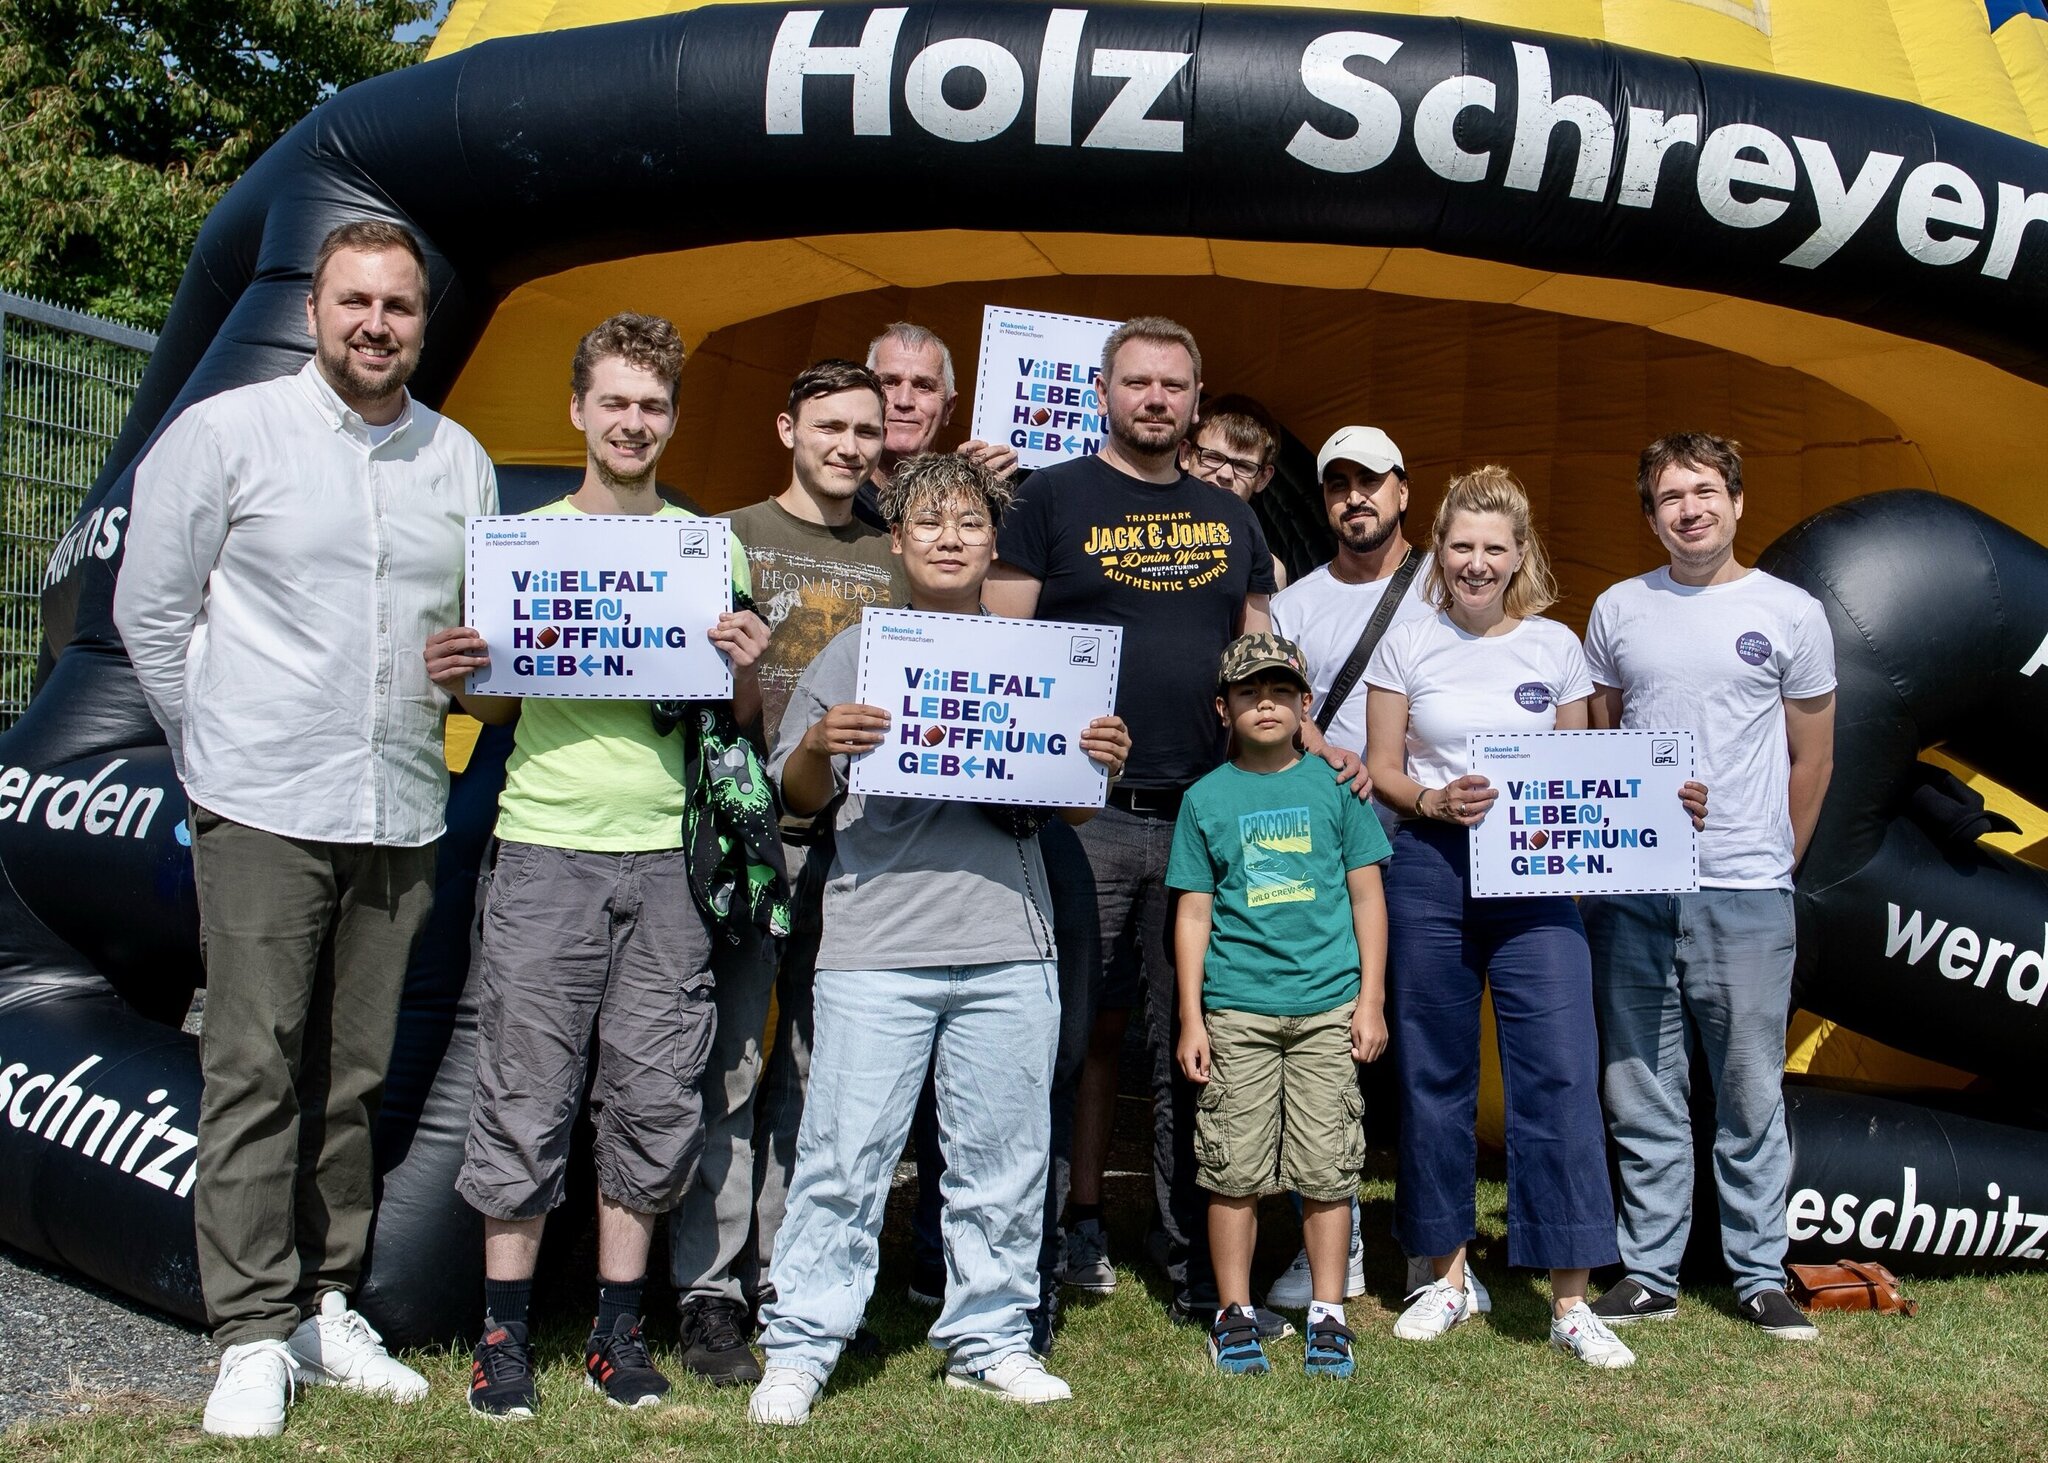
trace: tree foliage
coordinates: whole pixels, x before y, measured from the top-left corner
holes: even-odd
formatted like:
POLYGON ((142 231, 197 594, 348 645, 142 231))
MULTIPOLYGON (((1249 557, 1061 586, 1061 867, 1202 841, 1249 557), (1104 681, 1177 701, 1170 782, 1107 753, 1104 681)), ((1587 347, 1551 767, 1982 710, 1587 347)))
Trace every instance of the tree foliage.
POLYGON ((418 59, 427 42, 393 40, 394 29, 433 14, 433 0, 0 0, 0 285, 153 329, 162 322, 202 220, 226 190, 270 144, 334 90, 418 59))

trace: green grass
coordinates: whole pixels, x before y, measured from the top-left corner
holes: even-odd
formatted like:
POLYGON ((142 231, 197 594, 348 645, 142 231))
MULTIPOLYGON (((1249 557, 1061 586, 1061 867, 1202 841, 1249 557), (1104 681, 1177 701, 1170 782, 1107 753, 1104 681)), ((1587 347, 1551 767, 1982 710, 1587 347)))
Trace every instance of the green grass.
MULTIPOLYGON (((138 1460, 207 1458, 392 1460, 853 1459, 1418 1459, 1971 1459, 2048 1457, 2048 1274, 1909 1282, 1920 1316, 1827 1315, 1816 1345, 1774 1343, 1735 1319, 1727 1290, 1689 1292, 1679 1319, 1629 1329, 1640 1363, 1624 1373, 1596 1373, 1546 1349, 1547 1300, 1539 1278, 1504 1268, 1501 1185, 1483 1183, 1479 1264, 1495 1295, 1495 1313, 1427 1346, 1393 1341, 1398 1259, 1382 1237, 1368 1258, 1376 1293, 1348 1307, 1359 1340, 1357 1376, 1344 1383, 1303 1377, 1298 1337, 1271 1348, 1276 1371, 1266 1378, 1221 1378, 1207 1364, 1199 1333, 1170 1324, 1147 1271, 1127 1269, 1116 1296, 1071 1307, 1054 1360, 1077 1394, 1068 1405, 1028 1410, 941 1386, 938 1355, 921 1344, 931 1314, 902 1300, 900 1213, 870 1321, 885 1345, 879 1360, 847 1359, 804 1429, 758 1430, 745 1421, 745 1393, 681 1382, 674 1405, 630 1414, 611 1409, 581 1386, 576 1326, 544 1330, 539 1340, 543 1416, 529 1424, 490 1423, 466 1412, 467 1352, 413 1353, 434 1387, 426 1404, 401 1410, 331 1391, 314 1392, 295 1409, 283 1438, 227 1445, 200 1436, 198 1407, 173 1408, 126 1396, 100 1399, 91 1414, 20 1424, 0 1435, 0 1459, 138 1460)), ((1297 1239, 1282 1205, 1267 1210, 1259 1277, 1283 1265, 1297 1239)), ((1368 1237, 1387 1233, 1392 1184, 1377 1177, 1366 1187, 1368 1237)), ((1137 1234, 1118 1223, 1114 1236, 1135 1254, 1137 1234)))

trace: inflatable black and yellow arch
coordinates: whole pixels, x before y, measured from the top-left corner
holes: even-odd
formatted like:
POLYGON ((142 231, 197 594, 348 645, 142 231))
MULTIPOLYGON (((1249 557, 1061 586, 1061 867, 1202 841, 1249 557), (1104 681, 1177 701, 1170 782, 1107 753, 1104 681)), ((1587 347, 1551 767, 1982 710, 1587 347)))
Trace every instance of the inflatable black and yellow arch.
MULTIPOLYGON (((337 220, 370 214, 409 224, 429 249, 435 305, 417 389, 476 431, 502 465, 512 507, 581 453, 560 422, 566 362, 577 334, 617 307, 668 313, 690 338, 676 481, 714 511, 759 498, 782 472, 767 424, 791 373, 812 356, 856 351, 883 321, 910 315, 964 345, 986 300, 1114 316, 1163 309, 1198 330, 1212 388, 1251 390, 1310 439, 1345 419, 1380 421, 1402 442, 1425 501, 1454 464, 1504 459, 1534 487, 1575 613, 1652 553, 1628 486, 1635 451, 1667 426, 1707 424, 1749 444, 1744 546, 1824 599, 1844 664, 1837 779, 1801 887, 1804 998, 1814 1013, 1996 1085, 1997 1117, 2022 1119, 2038 1100, 2048 966, 2048 885, 2034 868, 1978 840, 1966 793, 1919 770, 1922 749, 1943 746, 2026 825, 2008 848, 2048 833, 2021 797, 2048 802, 2029 735, 2048 709, 2048 512, 2035 488, 2034 434, 2048 404, 2048 47, 2024 10, 1840 0, 1652 0, 1641 7, 1400 5, 1389 9, 1162 4, 728 5, 634 18, 629 5, 458 0, 431 61, 334 97, 263 158, 207 222, 129 426, 52 569, 45 598, 52 671, 0 756, 0 1236, 186 1316, 199 1313, 189 1199, 197 1076, 191 1042, 170 1028, 200 977, 182 796, 109 619, 135 459, 185 403, 297 367, 312 248, 337 220), (1626 33, 1582 33, 1608 9, 1635 11, 1626 33)), ((1809 1253, 1871 1252, 1902 1269, 2041 1262, 2048 1228, 2048 1136, 1933 1107, 1806 1085, 1795 1092, 1793 1233, 1809 1253)), ((457 1332, 475 1305, 476 1230, 450 1189, 468 1106, 470 1018, 462 1003, 470 890, 503 760, 489 740, 456 781, 436 921, 412 971, 378 1150, 385 1187, 365 1308, 396 1341, 457 1332)))

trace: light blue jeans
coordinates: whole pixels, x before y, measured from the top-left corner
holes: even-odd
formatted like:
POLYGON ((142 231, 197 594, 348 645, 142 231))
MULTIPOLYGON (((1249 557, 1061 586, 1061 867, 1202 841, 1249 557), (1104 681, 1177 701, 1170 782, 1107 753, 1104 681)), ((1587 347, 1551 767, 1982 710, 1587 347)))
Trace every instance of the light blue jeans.
POLYGON ((1050 1088, 1059 1024, 1057 970, 1050 960, 895 970, 819 970, 816 975, 814 1045, 793 1178, 769 1273, 775 1298, 764 1307, 761 1344, 768 1362, 827 1378, 862 1318, 875 1281, 885 1206, 928 1064, 934 1072, 945 1171, 941 1186, 947 1277, 945 1304, 928 1337, 959 1369, 980 1369, 1029 1344, 1028 1312, 1039 1300, 1038 1262, 1050 1143, 1050 1088))
POLYGON ((1781 1085, 1796 939, 1790 890, 1704 889, 1694 894, 1587 897, 1580 905, 1592 954, 1595 998, 1601 1026, 1603 1099, 1620 1159, 1619 1249, 1628 1275, 1653 1290, 1674 1296, 1692 1221, 1694 1153, 1689 1107, 1691 1042, 1696 1035, 1708 1065, 1717 1110, 1713 1154, 1723 1252, 1740 1299, 1784 1284, 1787 1188, 1792 1164, 1781 1085))

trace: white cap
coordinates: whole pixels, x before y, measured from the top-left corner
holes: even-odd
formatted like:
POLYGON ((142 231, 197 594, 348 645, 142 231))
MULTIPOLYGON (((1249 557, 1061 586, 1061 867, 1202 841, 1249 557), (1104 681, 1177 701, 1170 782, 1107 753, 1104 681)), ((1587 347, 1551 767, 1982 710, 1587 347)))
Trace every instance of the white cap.
POLYGON ((1405 475, 1405 465, 1399 448, 1384 431, 1372 426, 1352 425, 1338 429, 1323 445, 1317 457, 1317 472, 1319 481, 1332 462, 1341 459, 1354 461, 1375 474, 1398 468, 1405 475))

